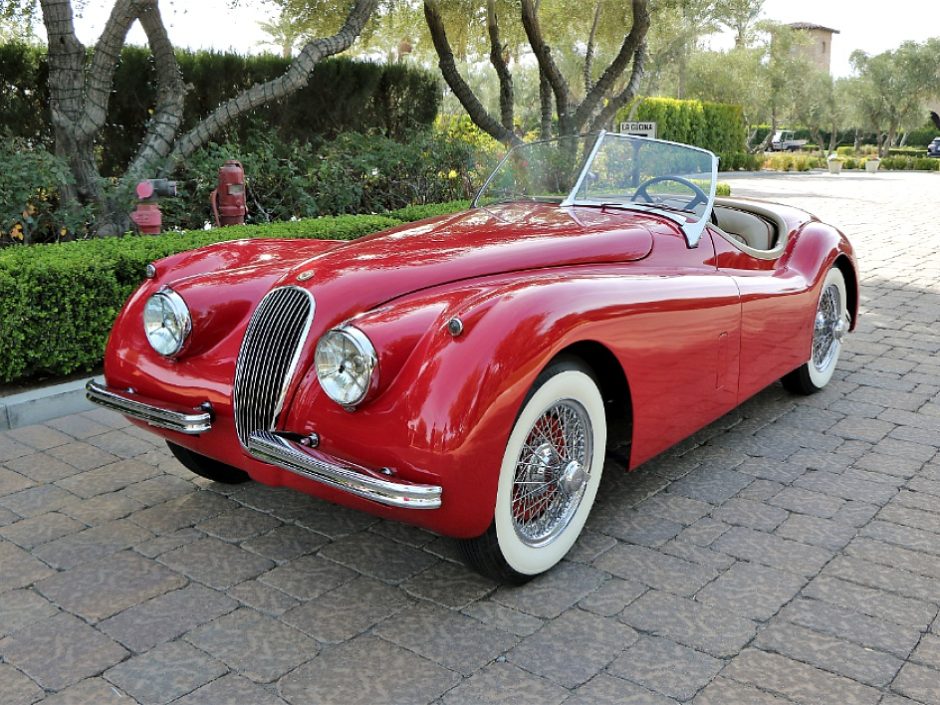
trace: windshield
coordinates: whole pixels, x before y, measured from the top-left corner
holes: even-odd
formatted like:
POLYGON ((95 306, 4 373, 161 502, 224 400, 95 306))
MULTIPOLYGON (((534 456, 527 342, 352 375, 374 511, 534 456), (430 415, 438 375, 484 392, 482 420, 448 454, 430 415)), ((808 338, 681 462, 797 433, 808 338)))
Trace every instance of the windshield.
POLYGON ((560 203, 570 195, 597 140, 597 134, 528 143, 514 147, 497 167, 482 188, 476 199, 476 206, 516 201, 531 201, 560 203))
POLYGON ((486 182, 475 200, 475 205, 482 206, 508 202, 529 201, 556 203, 562 206, 614 207, 655 212, 676 221, 683 229, 690 246, 697 244, 714 202, 718 159, 710 152, 698 148, 647 138, 601 132, 597 134, 530 143, 513 148, 486 182))

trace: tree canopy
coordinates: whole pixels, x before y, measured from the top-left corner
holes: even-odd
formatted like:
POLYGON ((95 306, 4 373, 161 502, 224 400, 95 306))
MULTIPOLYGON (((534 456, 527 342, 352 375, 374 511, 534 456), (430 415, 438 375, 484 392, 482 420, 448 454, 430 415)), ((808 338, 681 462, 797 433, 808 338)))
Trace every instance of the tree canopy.
POLYGON ((918 126, 924 122, 926 114, 926 102, 930 97, 940 95, 940 39, 931 39, 923 43, 904 42, 898 49, 871 56, 861 51, 854 52, 851 58, 852 64, 858 73, 851 90, 858 116, 866 128, 879 133, 879 147, 882 154, 891 146, 900 130, 918 126))

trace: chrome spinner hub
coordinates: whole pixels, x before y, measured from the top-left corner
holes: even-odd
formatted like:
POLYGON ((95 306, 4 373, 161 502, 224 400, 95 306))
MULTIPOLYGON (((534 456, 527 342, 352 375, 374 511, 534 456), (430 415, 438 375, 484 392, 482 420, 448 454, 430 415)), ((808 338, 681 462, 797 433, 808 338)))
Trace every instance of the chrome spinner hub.
POLYGON ((569 495, 577 494, 588 478, 588 474, 584 470, 582 464, 576 460, 572 460, 565 468, 558 482, 560 488, 569 495))

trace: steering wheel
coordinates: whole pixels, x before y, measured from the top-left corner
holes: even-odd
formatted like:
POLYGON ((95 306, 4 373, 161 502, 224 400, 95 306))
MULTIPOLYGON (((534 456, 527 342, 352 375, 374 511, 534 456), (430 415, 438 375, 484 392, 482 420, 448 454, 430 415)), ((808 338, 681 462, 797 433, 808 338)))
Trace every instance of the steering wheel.
POLYGON ((687 210, 692 210, 700 203, 704 204, 708 202, 708 196, 701 188, 691 181, 682 177, 666 175, 668 176, 660 176, 649 179, 639 186, 634 193, 633 199, 641 198, 648 203, 655 203, 654 198, 650 196, 647 190, 650 186, 663 182, 675 182, 687 187, 692 190, 694 195, 689 202, 683 208, 687 210))

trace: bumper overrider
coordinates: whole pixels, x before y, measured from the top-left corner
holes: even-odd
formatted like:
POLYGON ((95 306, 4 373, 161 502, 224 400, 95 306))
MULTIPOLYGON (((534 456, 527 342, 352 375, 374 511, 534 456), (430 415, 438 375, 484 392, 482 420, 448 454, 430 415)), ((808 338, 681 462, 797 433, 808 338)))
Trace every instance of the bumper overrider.
MULTIPOLYGON (((441 486, 390 481, 381 477, 382 471, 375 471, 333 457, 271 432, 261 430, 249 434, 247 450, 252 457, 302 477, 328 485, 387 506, 409 509, 436 509, 441 507, 441 486)), ((212 424, 212 412, 207 409, 180 410, 168 408, 163 404, 139 395, 132 391, 119 391, 90 380, 86 386, 86 396, 90 401, 123 414, 143 421, 152 426, 189 435, 197 435, 210 431, 212 424)))

